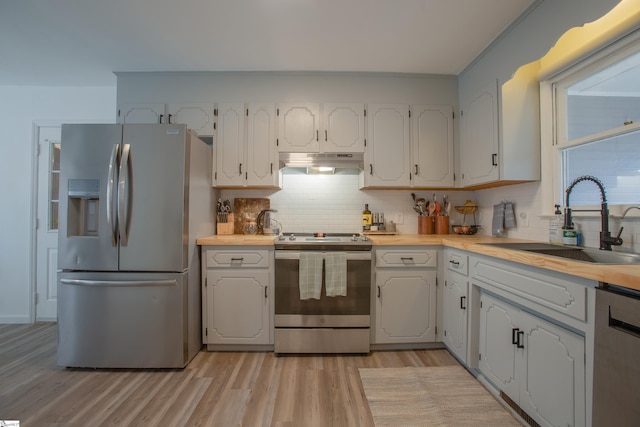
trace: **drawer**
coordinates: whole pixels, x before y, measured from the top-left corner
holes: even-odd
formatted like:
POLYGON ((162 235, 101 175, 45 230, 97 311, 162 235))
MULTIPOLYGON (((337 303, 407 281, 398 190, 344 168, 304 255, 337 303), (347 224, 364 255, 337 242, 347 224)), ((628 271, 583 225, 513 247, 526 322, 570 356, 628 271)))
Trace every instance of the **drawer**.
POLYGON ((454 271, 466 276, 468 275, 468 255, 464 253, 455 251, 445 251, 445 258, 446 268, 451 271, 454 271))
POLYGON ((437 250, 376 250, 376 267, 400 267, 405 268, 410 267, 420 268, 437 266, 437 250))
POLYGON ((208 250, 206 253, 206 264, 207 268, 231 267, 238 268, 244 267, 263 268, 269 268, 270 250, 208 250))
POLYGON ((472 257, 469 261, 470 265, 469 270, 474 285, 482 287, 484 283, 518 296, 528 301, 585 322, 587 318, 587 303, 588 295, 587 288, 588 284, 596 284, 594 282, 565 275, 561 273, 549 272, 533 267, 520 265, 512 262, 477 257, 472 257))

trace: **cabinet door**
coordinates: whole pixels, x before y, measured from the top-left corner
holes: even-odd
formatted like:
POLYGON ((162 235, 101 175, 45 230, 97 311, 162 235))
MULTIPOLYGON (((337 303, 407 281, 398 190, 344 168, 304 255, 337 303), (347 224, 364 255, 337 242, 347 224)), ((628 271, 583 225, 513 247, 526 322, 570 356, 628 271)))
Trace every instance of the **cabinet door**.
POLYGON ((246 184, 253 186, 276 186, 278 182, 278 173, 277 156, 275 140, 275 109, 273 104, 261 104, 253 103, 248 105, 247 118, 247 135, 246 184))
POLYGON ((408 105, 386 104, 376 104, 368 106, 367 138, 367 146, 365 150, 365 163, 364 186, 369 187, 396 187, 400 186, 405 187, 410 186, 410 175, 409 171, 410 153, 409 124, 409 112, 408 105))
POLYGON ((206 338, 208 344, 268 344, 269 338, 269 305, 267 289, 269 281, 269 269, 209 269, 207 273, 207 305, 208 309, 206 338))
POLYGON ((319 152, 319 105, 312 103, 284 103, 279 105, 277 110, 278 120, 278 152, 319 152))
POLYGON ((475 96, 463 103, 461 122, 460 156, 462 185, 466 186, 481 184, 499 180, 498 158, 499 154, 498 149, 499 145, 498 118, 497 81, 475 96))
POLYGON ((322 151, 328 153, 347 152, 360 153, 364 152, 364 104, 324 104, 322 117, 323 133, 321 136, 321 143, 322 151))
POLYGON ((138 123, 143 124, 166 123, 165 107, 165 103, 151 103, 147 104, 122 104, 118 110, 118 123, 124 124, 129 123, 134 124, 138 123))
POLYGON ((214 111, 214 104, 167 104, 167 110, 169 123, 182 124, 186 124, 188 128, 194 131, 200 136, 208 136, 213 135, 214 111))
POLYGON ((413 186, 450 187, 454 185, 453 132, 453 111, 451 106, 439 106, 417 105, 411 107, 411 133, 412 159, 411 163, 413 186))
POLYGON ((501 390, 517 403, 519 399, 519 386, 517 368, 521 363, 516 359, 524 357, 524 353, 518 350, 512 339, 518 333, 518 316, 519 310, 512 306, 487 294, 483 294, 481 298, 480 321, 480 338, 479 349, 480 355, 479 368, 482 373, 501 390))
POLYGON ((436 272, 417 269, 409 270, 389 269, 387 270, 377 270, 376 275, 377 293, 375 319, 376 324, 375 339, 376 343, 407 343, 430 342, 435 341, 436 315, 435 311, 436 295, 436 272))
POLYGON ((585 412, 585 351, 584 338, 572 332, 523 311, 519 327, 524 330, 523 343, 526 363, 522 370, 522 376, 519 406, 542 426, 582 426, 586 425, 585 412))
POLYGON ((242 186, 245 181, 246 166, 245 155, 245 109, 243 103, 230 103, 228 104, 220 104, 218 107, 216 149, 217 154, 215 182, 217 186, 242 186))
POLYGON ((467 338, 467 330, 468 282, 467 278, 457 273, 451 272, 446 272, 447 278, 445 282, 443 296, 443 342, 459 359, 466 363, 467 338))

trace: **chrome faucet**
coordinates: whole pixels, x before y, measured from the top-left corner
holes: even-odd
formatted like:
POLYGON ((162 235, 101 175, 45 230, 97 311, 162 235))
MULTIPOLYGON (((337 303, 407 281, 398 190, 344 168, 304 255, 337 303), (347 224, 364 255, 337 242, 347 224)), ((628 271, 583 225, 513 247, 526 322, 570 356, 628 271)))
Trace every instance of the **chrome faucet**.
MULTIPOLYGON (((609 228, 609 213, 605 190, 601 181, 595 177, 591 176, 582 176, 575 179, 566 189, 566 196, 564 212, 564 228, 572 228, 572 209, 570 208, 569 199, 570 194, 574 186, 580 182, 585 181, 590 181, 595 183, 599 188, 601 196, 601 208, 599 211, 601 215, 600 249, 611 251, 613 245, 620 246, 624 241, 620 238, 623 228, 621 227, 616 237, 612 237, 609 228)), ((597 212, 598 210, 576 210, 576 212, 597 212)))

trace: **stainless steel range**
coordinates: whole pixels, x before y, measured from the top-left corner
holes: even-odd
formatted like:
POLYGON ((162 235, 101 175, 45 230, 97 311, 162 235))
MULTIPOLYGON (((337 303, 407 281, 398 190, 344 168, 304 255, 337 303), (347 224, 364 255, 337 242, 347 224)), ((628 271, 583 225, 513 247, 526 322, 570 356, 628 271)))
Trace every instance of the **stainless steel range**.
POLYGON ((369 353, 370 336, 371 264, 371 241, 365 237, 353 234, 292 233, 277 237, 275 244, 275 353, 369 353))

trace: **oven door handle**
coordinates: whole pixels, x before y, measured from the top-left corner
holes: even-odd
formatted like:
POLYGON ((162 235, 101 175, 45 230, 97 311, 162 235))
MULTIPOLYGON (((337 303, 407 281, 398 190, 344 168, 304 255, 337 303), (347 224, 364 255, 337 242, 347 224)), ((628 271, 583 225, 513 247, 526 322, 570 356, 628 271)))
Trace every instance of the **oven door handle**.
MULTIPOLYGON (((291 251, 285 250, 281 251, 275 250, 275 259, 280 260, 299 260, 301 252, 297 251, 291 251)), ((370 260, 372 259, 370 251, 354 251, 350 252, 346 251, 346 257, 347 261, 360 260, 370 260)), ((308 252, 325 253, 329 253, 332 251, 305 251, 308 252)))

